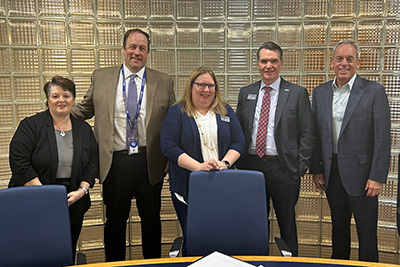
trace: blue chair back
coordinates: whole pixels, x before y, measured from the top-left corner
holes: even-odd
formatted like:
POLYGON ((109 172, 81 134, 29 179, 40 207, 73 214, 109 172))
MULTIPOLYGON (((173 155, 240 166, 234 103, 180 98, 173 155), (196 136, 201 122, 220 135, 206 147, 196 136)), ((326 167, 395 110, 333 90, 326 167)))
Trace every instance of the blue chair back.
POLYGON ((215 251, 230 255, 268 255, 268 247, 269 243, 268 234, 268 217, 266 203, 266 189, 264 176, 261 172, 243 170, 205 171, 191 172, 189 183, 188 204, 186 239, 187 252, 188 256, 202 256, 207 255, 215 251))
POLYGON ((72 265, 72 249, 70 223, 65 186, 55 185, 46 185, 44 186, 23 186, 0 190, 0 266, 31 266, 50 267, 72 265))

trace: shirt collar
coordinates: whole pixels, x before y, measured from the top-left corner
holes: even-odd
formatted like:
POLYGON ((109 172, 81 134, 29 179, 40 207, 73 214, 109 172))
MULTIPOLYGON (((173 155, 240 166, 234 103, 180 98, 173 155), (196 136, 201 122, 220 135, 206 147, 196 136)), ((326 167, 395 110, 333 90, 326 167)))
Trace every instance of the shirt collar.
MULTIPOLYGON (((134 73, 132 73, 126 66, 124 62, 123 66, 125 75, 125 80, 129 78, 132 74, 136 74, 134 73)), ((144 67, 136 73, 137 77, 140 79, 142 79, 145 71, 145 67, 144 67)))
MULTIPOLYGON (((355 73, 351 79, 345 84, 342 87, 342 88, 346 86, 347 87, 348 87, 350 91, 351 91, 355 81, 357 74, 355 73)), ((336 81, 337 77, 336 76, 332 84, 332 89, 335 90, 339 90, 339 89, 336 85, 336 81)))
POLYGON ((265 87, 269 87, 268 86, 272 89, 270 90, 278 91, 280 86, 281 79, 280 75, 277 80, 275 80, 272 84, 268 85, 267 86, 261 78, 261 85, 260 90, 265 87))

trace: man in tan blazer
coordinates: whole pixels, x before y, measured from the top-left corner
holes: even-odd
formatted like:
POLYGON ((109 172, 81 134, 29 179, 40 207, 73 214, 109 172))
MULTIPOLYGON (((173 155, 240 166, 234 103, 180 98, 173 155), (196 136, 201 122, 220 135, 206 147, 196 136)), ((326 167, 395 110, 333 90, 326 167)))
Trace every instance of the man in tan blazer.
POLYGON ((150 51, 150 40, 148 34, 139 29, 135 29, 125 32, 122 50, 124 65, 95 70, 92 75, 90 87, 82 101, 74 106, 72 114, 77 117, 84 119, 90 119, 95 115, 94 128, 95 135, 99 143, 100 161, 100 181, 103 185, 103 197, 106 208, 106 220, 104 233, 106 261, 120 261, 125 259, 126 233, 126 223, 129 216, 132 198, 135 197, 142 228, 142 246, 144 258, 154 258, 161 257, 161 223, 160 219, 161 197, 161 192, 167 164, 167 160, 160 151, 160 136, 161 126, 168 109, 175 101, 173 79, 168 75, 145 67, 150 51), (135 101, 128 97, 135 95, 136 90, 135 101))

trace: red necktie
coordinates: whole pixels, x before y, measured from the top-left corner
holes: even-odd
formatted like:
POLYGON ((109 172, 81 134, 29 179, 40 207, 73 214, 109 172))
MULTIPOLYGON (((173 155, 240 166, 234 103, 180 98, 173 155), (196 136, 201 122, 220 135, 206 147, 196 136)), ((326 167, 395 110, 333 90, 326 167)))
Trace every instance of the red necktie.
POLYGON ((266 149, 266 139, 268 124, 269 119, 270 101, 270 91, 271 87, 264 87, 265 92, 264 92, 261 109, 258 125, 258 128, 256 138, 256 155, 261 158, 265 155, 266 149))

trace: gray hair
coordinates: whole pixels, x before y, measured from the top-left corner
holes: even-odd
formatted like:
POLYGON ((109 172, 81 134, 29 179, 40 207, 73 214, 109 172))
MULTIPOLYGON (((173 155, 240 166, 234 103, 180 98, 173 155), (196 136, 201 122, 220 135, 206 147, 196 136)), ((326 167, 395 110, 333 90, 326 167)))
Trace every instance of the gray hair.
POLYGON ((346 39, 341 41, 336 45, 335 46, 333 49, 332 56, 333 58, 333 54, 334 55, 337 48, 339 46, 343 44, 349 44, 351 45, 356 49, 357 53, 357 59, 360 59, 361 53, 361 51, 358 45, 354 40, 350 39, 346 39))

